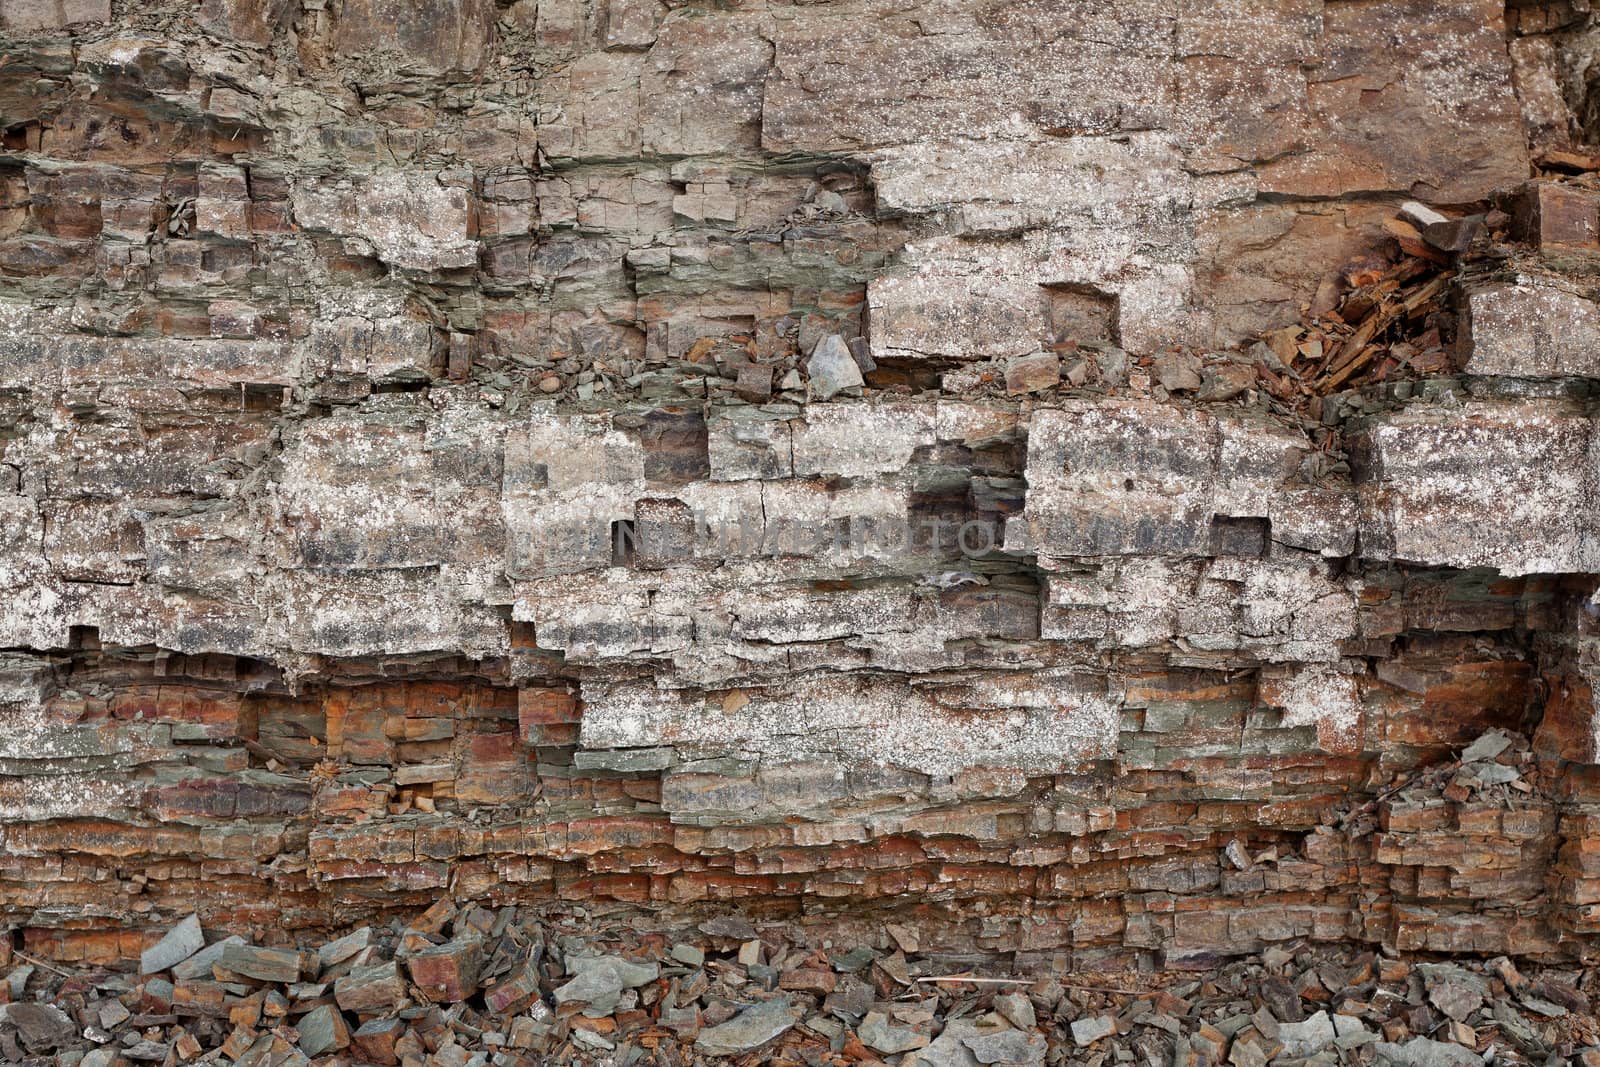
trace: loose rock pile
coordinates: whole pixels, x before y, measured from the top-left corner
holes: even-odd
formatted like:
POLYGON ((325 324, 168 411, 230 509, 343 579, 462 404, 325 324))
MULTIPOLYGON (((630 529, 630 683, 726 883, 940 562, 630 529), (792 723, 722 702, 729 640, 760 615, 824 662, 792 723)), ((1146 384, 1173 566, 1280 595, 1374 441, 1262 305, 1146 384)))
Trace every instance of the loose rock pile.
POLYGON ((672 934, 634 931, 599 934, 572 916, 545 921, 523 909, 457 908, 442 902, 410 922, 383 930, 363 927, 313 949, 257 947, 236 936, 209 940, 192 916, 143 953, 139 975, 101 970, 76 974, 25 956, 0 987, 0 1054, 6 1061, 81 1067, 217 1063, 248 1067, 361 1064, 414 1067, 531 1067, 536 1064, 891 1064, 900 1067, 1015 1067, 1050 1064, 1261 1067, 1269 1063, 1458 1065, 1600 1063, 1600 1024, 1592 1013, 1590 972, 1520 970, 1511 960, 1425 962, 1309 946, 1277 947, 1202 974, 1016 977, 953 967, 921 949, 916 928, 883 926, 877 945, 801 944, 784 925, 724 916, 672 934))

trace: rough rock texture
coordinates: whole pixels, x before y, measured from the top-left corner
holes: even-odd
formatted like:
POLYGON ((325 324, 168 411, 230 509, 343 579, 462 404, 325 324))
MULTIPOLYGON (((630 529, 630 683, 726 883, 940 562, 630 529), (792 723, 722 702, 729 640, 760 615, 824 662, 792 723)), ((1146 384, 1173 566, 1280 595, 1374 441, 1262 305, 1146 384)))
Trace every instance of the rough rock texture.
POLYGON ((1593 598, 1600 566, 1592 192, 1531 165, 1586 136, 1584 4, 1470 0, 1295 0, 744 3, 208 0, 189 6, 0 0, 0 914, 31 949, 64 959, 135 958, 191 910, 212 930, 295 932, 452 897, 522 905, 561 900, 688 911, 727 905, 822 917, 882 906, 916 915, 928 944, 1065 965, 1198 963, 1296 937, 1544 957, 1587 956, 1600 929, 1600 649, 1593 598), (1290 405, 1253 384, 1305 355, 1249 343, 1393 265, 1396 250, 1440 268, 1446 306, 1406 311, 1465 361, 1290 405), (1453 782, 1418 797, 1394 790, 1496 727, 1525 741, 1493 799, 1453 782), (1394 216, 1413 197, 1489 223, 1496 252, 1459 267, 1394 216))

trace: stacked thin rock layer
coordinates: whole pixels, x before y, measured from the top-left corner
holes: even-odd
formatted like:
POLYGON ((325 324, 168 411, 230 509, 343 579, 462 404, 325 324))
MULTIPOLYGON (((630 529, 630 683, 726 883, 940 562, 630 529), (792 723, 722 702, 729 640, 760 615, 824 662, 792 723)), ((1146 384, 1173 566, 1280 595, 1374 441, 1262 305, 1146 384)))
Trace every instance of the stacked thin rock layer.
POLYGON ((686 915, 730 905, 825 923, 868 908, 911 914, 937 950, 1011 955, 1018 966, 1197 965, 1300 938, 1542 958, 1585 957, 1600 926, 1600 786, 1593 595, 1600 566, 1591 274, 1596 247, 1587 178, 1532 169, 1584 133, 1585 5, 1456 0, 714 4, 459 0, 410 7, 214 0, 196 6, 0 1, 0 918, 26 950, 65 960, 132 958, 178 918, 279 939, 450 898, 496 905, 581 902, 686 915), (1314 341, 1280 355, 1255 338, 1388 284, 1406 254, 1444 270, 1439 302, 1403 309, 1370 381, 1313 398, 1314 341), (1483 223, 1472 247, 1426 249, 1388 224, 1410 199, 1483 223), (1484 735, 1507 740, 1495 754, 1456 760, 1484 735))

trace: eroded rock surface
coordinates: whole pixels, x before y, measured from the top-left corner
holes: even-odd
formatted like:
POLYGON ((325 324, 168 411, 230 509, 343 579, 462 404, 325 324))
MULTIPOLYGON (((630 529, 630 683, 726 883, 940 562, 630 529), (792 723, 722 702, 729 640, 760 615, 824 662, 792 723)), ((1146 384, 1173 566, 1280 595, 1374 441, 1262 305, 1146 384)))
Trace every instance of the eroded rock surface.
MULTIPOLYGON (((1595 590, 1600 561, 1593 256, 1600 255, 1580 58, 1592 43, 1585 5, 1481 0, 715 4, 551 0, 413 5, 212 0, 190 7, 3 0, 0 28, 0 920, 32 951, 71 961, 167 956, 161 933, 199 906, 205 929, 305 931, 449 898, 531 906, 560 900, 674 911, 725 903, 828 918, 878 906, 907 909, 945 948, 1037 967, 1197 966, 1298 938, 1559 959, 1593 952, 1600 806, 1595 590), (1504 730, 1511 755, 1456 782, 1459 749, 1504 730)), ((476 996, 476 971, 450 952, 422 964, 440 996, 476 996)), ((720 1048, 788 1032, 778 1014, 720 1021, 720 1048)), ((952 1059, 1035 1055, 954 1032, 936 1049, 952 1059)), ((345 1039, 327 1012, 315 1024, 319 1049, 345 1039)), ((405 987, 393 966, 356 992, 405 987)))

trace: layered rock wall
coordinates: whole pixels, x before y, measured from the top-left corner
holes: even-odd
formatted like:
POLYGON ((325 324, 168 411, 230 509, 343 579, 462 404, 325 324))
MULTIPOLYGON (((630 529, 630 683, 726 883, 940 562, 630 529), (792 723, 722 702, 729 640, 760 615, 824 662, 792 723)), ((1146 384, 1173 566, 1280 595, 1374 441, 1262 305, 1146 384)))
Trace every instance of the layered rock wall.
POLYGON ((1539 956, 1587 955, 1600 927, 1600 768, 1594 593, 1600 561, 1592 261, 1600 211, 1583 181, 1523 184, 1587 135, 1587 5, 1414 0, 701 3, 445 0, 396 8, 363 1, 204 0, 199 6, 0 0, 0 923, 60 959, 131 955, 171 918, 198 909, 207 927, 297 931, 454 897, 680 910, 728 905, 828 917, 876 907, 914 913, 943 948, 1071 965, 1199 962, 1297 937, 1539 956), (1409 365, 1347 389, 1314 382, 1315 352, 1252 343, 1399 262, 1393 218, 1413 198, 1466 216, 1505 206, 1487 262, 1422 250, 1438 284, 1401 318, 1451 365, 1409 365), (1509 742, 1496 763, 1451 761, 1493 729, 1509 742))

